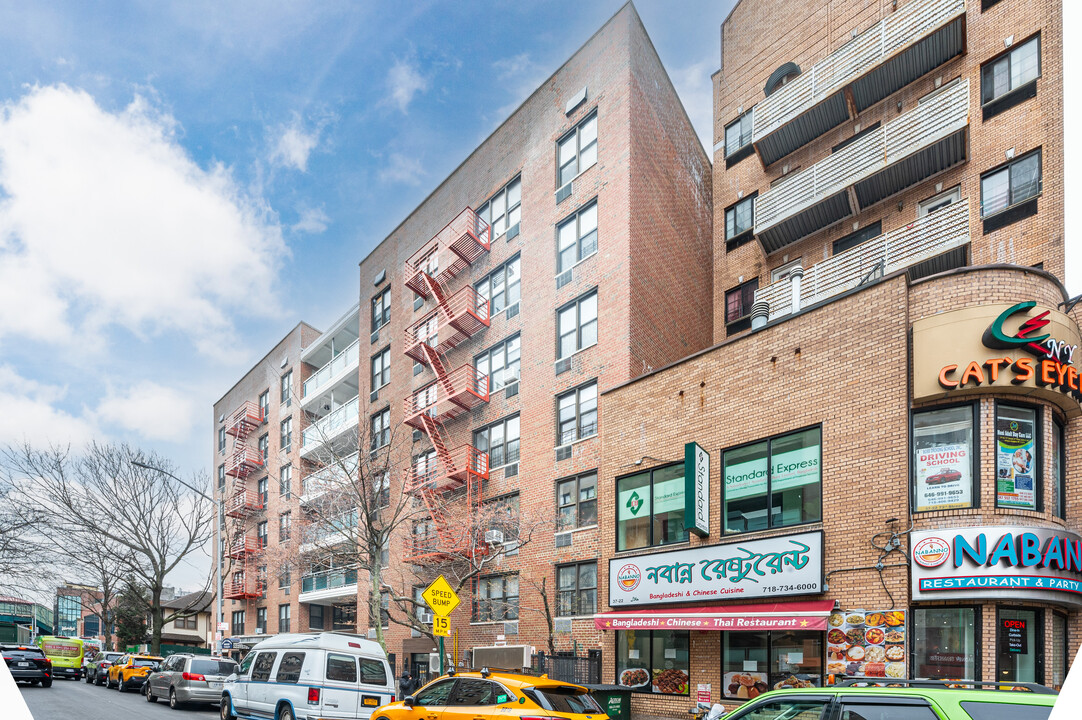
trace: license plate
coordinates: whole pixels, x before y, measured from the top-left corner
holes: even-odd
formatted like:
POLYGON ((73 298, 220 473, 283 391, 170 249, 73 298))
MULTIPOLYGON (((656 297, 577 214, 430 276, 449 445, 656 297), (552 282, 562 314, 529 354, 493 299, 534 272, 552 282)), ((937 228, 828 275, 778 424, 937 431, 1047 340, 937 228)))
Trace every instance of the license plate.
POLYGON ((211 689, 219 689, 223 686, 221 682, 209 681, 207 686, 211 689))
POLYGON ((30 667, 30 663, 28 662, 18 662, 16 667, 30 667))

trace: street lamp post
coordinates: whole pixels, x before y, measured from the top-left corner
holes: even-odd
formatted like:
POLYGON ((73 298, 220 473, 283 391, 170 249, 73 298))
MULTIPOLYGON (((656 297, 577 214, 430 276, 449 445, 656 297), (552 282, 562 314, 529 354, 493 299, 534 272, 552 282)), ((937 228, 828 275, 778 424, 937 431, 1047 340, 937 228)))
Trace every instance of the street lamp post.
POLYGON ((211 502, 215 509, 216 545, 214 554, 216 586, 216 620, 214 624, 214 632, 218 634, 220 625, 224 620, 224 589, 221 569, 222 559, 220 555, 222 551, 222 511, 224 500, 217 500, 189 484, 169 471, 134 460, 130 460, 132 465, 145 469, 159 472, 172 478, 199 495, 211 502))

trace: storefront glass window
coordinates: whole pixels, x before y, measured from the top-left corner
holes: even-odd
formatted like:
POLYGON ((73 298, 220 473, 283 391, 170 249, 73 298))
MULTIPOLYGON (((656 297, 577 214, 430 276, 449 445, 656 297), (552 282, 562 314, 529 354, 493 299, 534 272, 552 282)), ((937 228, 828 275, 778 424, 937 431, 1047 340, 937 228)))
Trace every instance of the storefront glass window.
POLYGON ((912 612, 911 638, 913 650, 913 660, 912 677, 923 679, 945 679, 949 678, 979 680, 976 642, 978 622, 976 608, 934 607, 930 608, 915 608, 912 612))
POLYGON ((1044 682, 1043 662, 1044 660, 1042 615, 1039 611, 1008 608, 999 609, 998 617, 997 648, 998 659, 997 666, 998 681, 1007 682, 1044 682))
POLYGON ((1038 510, 1037 494, 1040 466, 1037 448, 1037 409, 1021 407, 999 404, 996 411, 996 506, 1038 510))
POLYGON ((972 507, 974 503, 973 481, 975 464, 973 449, 974 421, 974 404, 913 413, 912 421, 914 484, 913 501, 914 511, 921 512, 954 508, 972 507))
POLYGON ((664 631, 630 630, 617 632, 616 641, 617 654, 616 673, 616 682, 642 692, 675 695, 688 695, 690 674, 689 631, 664 631))
POLYGON ((722 632, 723 656, 723 695, 730 698, 753 699, 778 683, 795 679, 818 686, 822 683, 823 633, 815 631, 789 632, 741 632, 722 632))
POLYGON ((1051 685, 1057 691, 1061 689, 1067 672, 1068 662, 1067 627, 1066 617, 1057 613, 1052 613, 1052 650, 1050 654, 1051 664, 1051 685))
POLYGON ((617 550, 625 550, 686 541, 688 534, 683 524, 684 516, 684 493, 683 462, 627 477, 618 479, 617 508, 617 550))
POLYGON ((819 428, 813 428, 726 451, 723 456, 725 532, 733 533, 796 525, 821 519, 821 433, 819 428))
POLYGON ((1066 490, 1065 486, 1064 429, 1063 425, 1057 418, 1053 417, 1052 427, 1051 450, 1052 477, 1051 481, 1054 495, 1054 514, 1059 517, 1065 517, 1065 496, 1066 490))

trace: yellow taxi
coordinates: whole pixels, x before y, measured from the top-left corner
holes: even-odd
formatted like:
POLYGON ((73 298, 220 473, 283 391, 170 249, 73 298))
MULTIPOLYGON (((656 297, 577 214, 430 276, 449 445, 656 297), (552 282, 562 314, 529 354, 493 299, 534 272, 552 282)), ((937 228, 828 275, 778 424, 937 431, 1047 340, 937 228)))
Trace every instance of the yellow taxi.
POLYGON ((459 672, 437 678, 407 697, 376 709, 370 717, 374 720, 429 720, 436 717, 442 720, 542 720, 556 717, 568 720, 607 720, 608 716, 586 687, 547 678, 482 669, 478 672, 459 672))
POLYGON ((150 673, 157 670, 164 658, 156 656, 133 654, 121 656, 108 670, 106 686, 110 688, 116 687, 121 692, 141 688, 150 673))

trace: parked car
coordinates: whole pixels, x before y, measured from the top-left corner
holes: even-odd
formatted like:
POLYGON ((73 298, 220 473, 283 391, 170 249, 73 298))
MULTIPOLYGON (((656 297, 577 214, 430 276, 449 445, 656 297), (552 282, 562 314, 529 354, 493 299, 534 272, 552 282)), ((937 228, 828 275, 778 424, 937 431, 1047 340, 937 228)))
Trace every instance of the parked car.
POLYGON ((176 709, 183 705, 191 703, 218 703, 221 699, 224 681, 238 671, 237 662, 227 658, 187 654, 177 654, 166 658, 157 671, 151 673, 144 684, 144 693, 148 702, 155 702, 159 699, 167 699, 171 708, 176 709))
POLYGON ((153 671, 158 669, 164 658, 156 656, 130 654, 120 658, 107 670, 107 688, 115 687, 121 692, 141 688, 148 675, 153 671))
POLYGON ((308 635, 288 634, 275 636, 257 644, 242 661, 237 673, 226 681, 221 697, 220 716, 223 720, 234 720, 237 716, 274 718, 278 720, 295 720, 299 717, 331 717, 349 720, 368 719, 377 707, 394 701, 394 679, 384 651, 380 645, 357 635, 328 632, 308 635))
POLYGON ((828 717, 901 718, 916 720, 987 720, 995 718, 1010 718, 1014 720, 1047 720, 1058 695, 1046 687, 1028 683, 1012 683, 951 680, 947 682, 886 679, 893 687, 857 687, 852 680, 839 685, 806 689, 769 691, 725 716, 723 720, 781 720, 828 717), (1026 690, 1024 692, 994 692, 998 689, 1026 690))
POLYGON ((51 687, 53 680, 52 663, 40 648, 31 646, 3 644, 0 648, 9 671, 16 682, 24 681, 34 685, 40 685, 44 687, 51 687))
POLYGON ((496 719, 505 720, 517 720, 521 718, 558 717, 562 720, 583 720, 606 717, 605 711, 585 687, 557 680, 529 675, 482 670, 478 672, 461 672, 437 678, 410 696, 377 709, 373 716, 374 720, 404 720, 443 714, 445 708, 452 708, 455 715, 472 720, 496 719))
POLYGON ((90 660, 85 669, 85 680, 88 684, 92 683, 99 686, 104 685, 107 680, 107 672, 109 667, 118 659, 123 656, 123 653, 111 651, 102 651, 93 656, 90 660))

